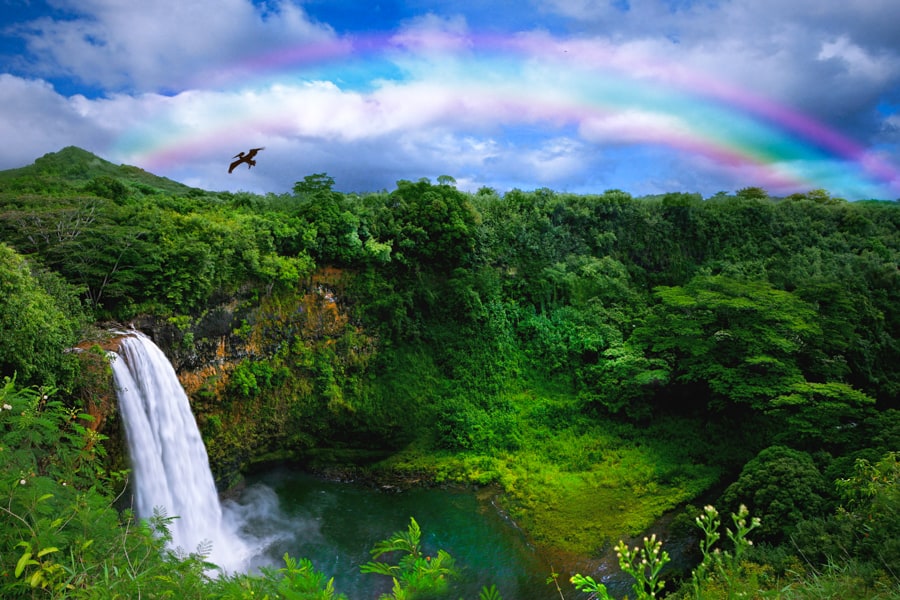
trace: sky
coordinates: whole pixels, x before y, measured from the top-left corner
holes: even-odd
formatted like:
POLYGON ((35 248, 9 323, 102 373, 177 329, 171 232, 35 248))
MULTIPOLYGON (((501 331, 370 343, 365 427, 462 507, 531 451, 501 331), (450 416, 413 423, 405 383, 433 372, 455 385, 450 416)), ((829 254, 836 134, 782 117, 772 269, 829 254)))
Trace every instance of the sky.
POLYGON ((308 174, 327 173, 341 192, 394 190, 397 181, 451 176, 464 191, 548 189, 587 195, 617 188, 636 196, 673 192, 713 194, 758 186, 778 196, 819 189, 846 200, 900 198, 900 2, 893 0, 337 0, 0 0, 0 140, 0 170, 25 166, 46 153, 74 144, 117 164, 128 164, 206 190, 285 194, 308 174), (236 153, 260 146, 256 167, 226 171, 236 153))

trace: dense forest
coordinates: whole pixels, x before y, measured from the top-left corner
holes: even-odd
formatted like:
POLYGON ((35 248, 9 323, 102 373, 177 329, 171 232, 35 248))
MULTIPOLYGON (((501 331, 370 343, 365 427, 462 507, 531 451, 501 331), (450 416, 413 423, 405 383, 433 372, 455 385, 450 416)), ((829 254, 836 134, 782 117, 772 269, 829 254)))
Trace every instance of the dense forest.
MULTIPOLYGON (((257 576, 209 577, 202 555, 177 556, 164 550, 165 518, 141 525, 116 500, 128 477, 103 349, 115 330, 134 324, 157 332, 182 374, 217 477, 225 488, 256 464, 278 459, 363 477, 498 487, 503 507, 539 547, 557 555, 596 556, 622 539, 637 539, 663 515, 671 515, 671 535, 698 539, 696 569, 655 571, 639 565, 657 549, 620 550, 623 569, 635 575, 635 597, 891 598, 900 595, 900 207, 896 201, 844 201, 821 190, 775 199, 758 187, 707 197, 685 192, 638 198, 617 190, 578 196, 546 190, 462 193, 451 176, 398 182, 392 191, 341 193, 326 173, 302 175, 289 195, 213 192, 188 187, 71 147, 0 175, 0 494, 0 593, 5 597, 239 597, 328 598, 337 593, 310 565, 287 557, 286 568, 257 576)), ((429 579, 401 578, 392 598, 422 597, 429 579)), ((575 578, 580 589, 605 597, 596 581, 575 578)))

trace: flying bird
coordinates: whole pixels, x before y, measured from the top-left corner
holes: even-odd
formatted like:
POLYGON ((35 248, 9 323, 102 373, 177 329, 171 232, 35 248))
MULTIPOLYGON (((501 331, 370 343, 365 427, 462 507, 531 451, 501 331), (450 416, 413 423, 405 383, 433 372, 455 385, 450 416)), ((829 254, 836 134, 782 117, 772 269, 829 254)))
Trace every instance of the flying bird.
POLYGON ((242 163, 248 163, 248 170, 257 164, 254 158, 259 151, 264 149, 264 147, 250 149, 248 152, 241 152, 233 157, 238 159, 230 164, 228 171, 228 173, 232 173, 235 168, 242 163))

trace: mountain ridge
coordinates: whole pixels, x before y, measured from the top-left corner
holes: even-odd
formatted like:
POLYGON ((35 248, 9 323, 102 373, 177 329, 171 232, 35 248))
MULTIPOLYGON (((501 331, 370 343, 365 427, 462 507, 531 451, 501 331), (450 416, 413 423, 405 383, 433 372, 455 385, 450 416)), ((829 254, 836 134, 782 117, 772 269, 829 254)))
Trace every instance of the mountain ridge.
POLYGON ((180 194, 196 194, 200 190, 170 179, 153 174, 138 167, 124 164, 117 165, 77 146, 66 146, 58 151, 45 154, 34 161, 31 165, 0 171, 0 192, 81 191, 87 185, 99 178, 111 178, 147 194, 159 193, 180 194))

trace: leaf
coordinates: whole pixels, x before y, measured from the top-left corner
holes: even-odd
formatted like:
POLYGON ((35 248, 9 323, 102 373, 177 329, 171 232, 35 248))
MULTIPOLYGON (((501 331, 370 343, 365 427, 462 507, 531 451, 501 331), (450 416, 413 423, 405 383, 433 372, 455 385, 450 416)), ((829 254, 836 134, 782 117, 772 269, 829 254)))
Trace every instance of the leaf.
POLYGON ((37 555, 38 557, 42 557, 53 552, 57 552, 60 550, 56 547, 49 547, 43 549, 39 551, 37 555))
POLYGON ((382 574, 388 576, 393 576, 394 572, 397 568, 386 563, 372 561, 360 566, 361 573, 373 573, 382 574))
POLYGON ((14 574, 16 578, 20 577, 26 566, 34 564, 34 565, 39 564, 37 561, 32 560, 32 553, 30 552, 26 552, 22 555, 17 563, 14 574))
POLYGON ((29 582, 32 588, 36 587, 42 583, 44 578, 43 577, 43 571, 37 570, 31 577, 29 582))
POLYGON ((598 595, 599 598, 605 599, 609 597, 605 585, 596 581, 591 576, 583 576, 579 574, 575 574, 570 579, 570 580, 578 590, 585 592, 591 592, 598 595))

